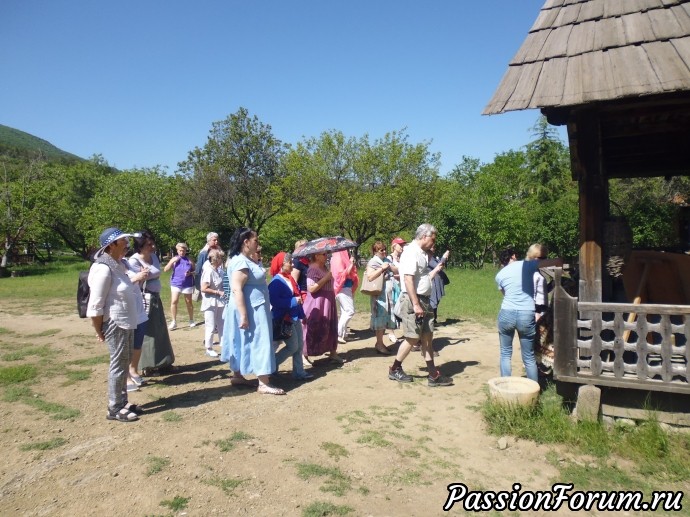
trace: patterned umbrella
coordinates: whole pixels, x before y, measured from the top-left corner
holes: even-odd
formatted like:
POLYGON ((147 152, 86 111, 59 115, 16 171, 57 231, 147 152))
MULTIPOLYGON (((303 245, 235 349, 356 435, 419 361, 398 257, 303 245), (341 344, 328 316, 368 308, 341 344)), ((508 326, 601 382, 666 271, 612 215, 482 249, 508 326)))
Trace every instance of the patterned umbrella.
POLYGON ((355 248, 358 246, 356 243, 341 236, 335 236, 333 237, 322 237, 309 241, 303 245, 296 251, 293 254, 294 257, 304 257, 319 253, 338 251, 351 248, 355 248))

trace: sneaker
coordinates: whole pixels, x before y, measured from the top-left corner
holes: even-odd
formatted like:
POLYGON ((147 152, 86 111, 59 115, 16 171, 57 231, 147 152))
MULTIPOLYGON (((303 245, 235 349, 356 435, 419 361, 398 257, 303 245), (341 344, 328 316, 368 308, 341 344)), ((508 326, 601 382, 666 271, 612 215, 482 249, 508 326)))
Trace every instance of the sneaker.
POLYGON ((439 371, 435 377, 428 376, 428 386, 431 387, 446 386, 450 386, 454 384, 452 377, 443 376, 439 371))
POLYGON ((394 334, 392 333, 391 333, 387 335, 392 344, 396 344, 398 340, 394 334))
POLYGON ((388 377, 390 380, 394 380, 400 382, 413 382, 413 378, 410 375, 406 374, 402 368, 398 368, 396 371, 391 368, 389 368, 389 372, 388 377))
POLYGON ((176 321, 174 320, 169 324, 168 329, 171 330, 175 330, 177 327, 176 321))
POLYGON ((216 358, 219 354, 215 351, 207 348, 205 352, 207 356, 216 358))
POLYGON ((347 343, 346 342, 346 339, 342 337, 338 337, 338 343, 343 344, 347 343))
POLYGON ((306 372, 305 373, 292 377, 297 381, 305 381, 313 379, 314 377, 315 376, 311 374, 306 372))
POLYGON ((189 325, 190 328, 193 328, 197 326, 197 323, 192 320, 190 320, 189 325))

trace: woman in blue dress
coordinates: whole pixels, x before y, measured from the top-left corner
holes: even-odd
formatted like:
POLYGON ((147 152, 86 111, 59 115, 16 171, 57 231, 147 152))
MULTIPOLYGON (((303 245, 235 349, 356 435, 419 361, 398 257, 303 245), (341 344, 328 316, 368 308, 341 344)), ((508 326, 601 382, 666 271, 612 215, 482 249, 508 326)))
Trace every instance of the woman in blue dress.
POLYGON ((262 267, 250 258, 259 254, 260 246, 257 233, 249 228, 243 227, 235 231, 231 239, 227 269, 230 285, 229 299, 224 310, 224 330, 222 340, 221 361, 229 362, 233 375, 230 383, 234 385, 251 383, 243 375, 254 374, 259 379, 258 392, 263 394, 284 395, 285 391, 270 384, 269 377, 276 369, 275 355, 272 345, 272 322, 265 273, 262 267))

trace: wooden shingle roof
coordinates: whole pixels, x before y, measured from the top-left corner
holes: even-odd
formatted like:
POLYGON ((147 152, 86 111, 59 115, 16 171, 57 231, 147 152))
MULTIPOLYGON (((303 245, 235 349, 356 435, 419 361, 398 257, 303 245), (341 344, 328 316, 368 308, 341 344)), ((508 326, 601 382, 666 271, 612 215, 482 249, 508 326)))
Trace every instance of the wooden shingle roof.
POLYGON ((690 91, 690 0, 547 0, 524 42, 510 63, 508 70, 482 114, 495 114, 516 110, 573 106, 628 97, 637 97, 681 91, 690 91))

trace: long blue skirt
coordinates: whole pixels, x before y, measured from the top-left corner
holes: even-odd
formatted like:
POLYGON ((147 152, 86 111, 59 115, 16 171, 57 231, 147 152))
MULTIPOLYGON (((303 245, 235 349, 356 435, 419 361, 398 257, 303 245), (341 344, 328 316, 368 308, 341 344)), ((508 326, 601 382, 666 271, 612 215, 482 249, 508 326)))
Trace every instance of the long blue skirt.
POLYGON ((239 315, 232 296, 224 309, 224 328, 220 360, 224 362, 228 362, 231 370, 242 374, 271 375, 276 369, 275 355, 272 343, 272 321, 268 301, 257 307, 248 306, 249 329, 239 329, 239 315))

